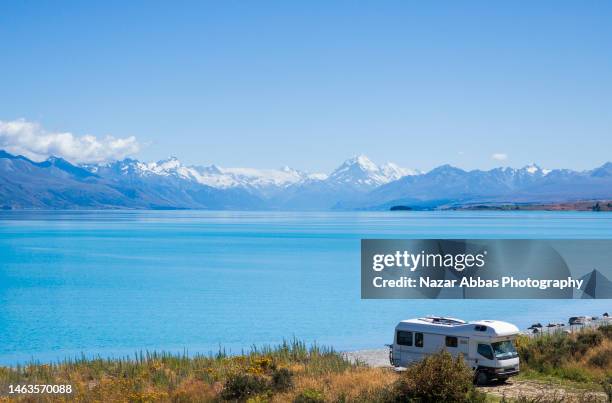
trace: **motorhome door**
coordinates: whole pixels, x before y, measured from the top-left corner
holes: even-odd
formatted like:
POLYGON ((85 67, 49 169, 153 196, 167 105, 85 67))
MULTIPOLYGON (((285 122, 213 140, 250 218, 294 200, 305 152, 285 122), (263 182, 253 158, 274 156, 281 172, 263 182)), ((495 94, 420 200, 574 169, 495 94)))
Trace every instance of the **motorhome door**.
POLYGON ((485 343, 479 342, 477 345, 476 363, 480 366, 491 367, 495 367, 495 358, 493 350, 489 343, 485 343))
MULTIPOLYGON (((413 348, 414 342, 414 332, 408 331, 398 330, 396 333, 396 345, 399 351, 399 366, 406 366, 412 359, 410 350, 413 348)), ((395 356, 395 350, 394 352, 394 358, 395 356)))

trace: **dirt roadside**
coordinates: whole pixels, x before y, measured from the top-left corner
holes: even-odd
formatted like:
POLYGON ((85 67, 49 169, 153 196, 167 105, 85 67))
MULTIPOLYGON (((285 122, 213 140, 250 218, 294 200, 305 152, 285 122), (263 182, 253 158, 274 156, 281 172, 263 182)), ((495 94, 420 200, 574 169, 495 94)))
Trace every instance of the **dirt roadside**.
POLYGON ((546 401, 548 400, 570 402, 574 401, 579 402, 607 402, 607 397, 605 393, 600 391, 592 391, 566 387, 560 384, 555 384, 532 380, 524 380, 511 378, 504 383, 488 385, 488 386, 479 387, 480 390, 494 396, 515 399, 519 397, 535 398, 546 401))

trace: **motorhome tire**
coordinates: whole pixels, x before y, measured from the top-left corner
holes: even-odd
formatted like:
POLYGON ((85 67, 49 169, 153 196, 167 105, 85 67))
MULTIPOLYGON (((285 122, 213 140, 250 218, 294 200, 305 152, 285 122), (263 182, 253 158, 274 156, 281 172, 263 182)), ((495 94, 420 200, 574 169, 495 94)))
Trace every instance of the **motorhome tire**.
POLYGON ((475 383, 478 385, 484 385, 488 384, 489 380, 489 378, 486 372, 482 370, 478 370, 475 375, 475 383))

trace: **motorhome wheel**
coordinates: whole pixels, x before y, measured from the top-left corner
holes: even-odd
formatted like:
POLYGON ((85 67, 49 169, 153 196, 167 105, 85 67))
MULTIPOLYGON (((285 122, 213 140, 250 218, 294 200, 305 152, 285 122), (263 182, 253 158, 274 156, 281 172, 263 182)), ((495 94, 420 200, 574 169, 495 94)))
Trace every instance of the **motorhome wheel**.
POLYGON ((478 371, 477 371, 475 379, 477 385, 486 385, 489 381, 488 375, 487 375, 485 371, 480 370, 478 371))

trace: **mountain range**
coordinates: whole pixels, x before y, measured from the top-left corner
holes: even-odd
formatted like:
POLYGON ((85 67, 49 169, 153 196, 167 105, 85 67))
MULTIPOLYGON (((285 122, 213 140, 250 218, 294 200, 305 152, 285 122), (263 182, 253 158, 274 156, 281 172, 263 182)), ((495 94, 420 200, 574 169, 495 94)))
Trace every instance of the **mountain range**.
POLYGON ((584 200, 612 200, 612 162, 589 171, 575 171, 567 169, 545 170, 534 164, 521 168, 498 168, 487 171, 476 170, 468 171, 447 165, 425 172, 403 168, 391 163, 379 166, 364 156, 357 156, 346 161, 329 174, 309 173, 287 167, 276 169, 224 168, 215 165, 205 166, 186 166, 174 157, 162 161, 150 163, 129 159, 102 164, 77 165, 55 156, 39 162, 0 150, 0 205, 5 209, 209 209, 236 210, 265 209, 304 210, 347 209, 386 209, 399 205, 417 209, 453 208, 475 204, 548 203, 584 200))

